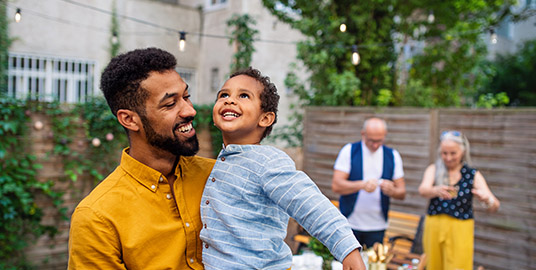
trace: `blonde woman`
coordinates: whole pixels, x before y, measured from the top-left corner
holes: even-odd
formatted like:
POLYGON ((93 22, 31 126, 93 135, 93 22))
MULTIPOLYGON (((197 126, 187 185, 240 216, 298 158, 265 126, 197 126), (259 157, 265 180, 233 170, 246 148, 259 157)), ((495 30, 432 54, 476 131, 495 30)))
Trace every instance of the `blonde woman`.
POLYGON ((423 246, 427 259, 427 269, 437 270, 448 269, 459 269, 470 270, 473 266, 474 223, 472 202, 474 198, 483 203, 489 212, 495 212, 499 209, 500 203, 490 190, 482 174, 471 166, 469 141, 460 131, 444 131, 440 138, 439 154, 435 164, 429 165, 424 174, 422 182, 419 188, 419 192, 424 198, 429 198, 430 202, 427 213, 423 237, 423 246))

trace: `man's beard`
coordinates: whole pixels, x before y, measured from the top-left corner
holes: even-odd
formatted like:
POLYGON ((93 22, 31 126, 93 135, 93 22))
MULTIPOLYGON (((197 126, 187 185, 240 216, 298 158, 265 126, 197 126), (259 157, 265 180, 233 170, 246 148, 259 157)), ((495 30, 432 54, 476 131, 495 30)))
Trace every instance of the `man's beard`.
MULTIPOLYGON (((185 141, 181 141, 175 135, 172 137, 167 137, 163 135, 156 133, 146 116, 140 114, 140 118, 144 126, 145 132, 146 137, 149 144, 160 149, 168 152, 177 156, 192 156, 196 154, 199 149, 199 145, 198 140, 196 134, 185 141)), ((188 122, 194 119, 190 117, 184 120, 188 122)), ((173 128, 174 131, 177 130, 178 124, 173 128)))

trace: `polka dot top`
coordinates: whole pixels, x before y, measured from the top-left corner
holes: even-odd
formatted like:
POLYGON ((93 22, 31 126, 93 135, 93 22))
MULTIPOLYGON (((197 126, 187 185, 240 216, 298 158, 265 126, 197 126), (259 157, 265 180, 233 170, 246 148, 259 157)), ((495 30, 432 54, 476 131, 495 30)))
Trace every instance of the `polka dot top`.
POLYGON ((472 197, 471 189, 473 188, 475 173, 476 175, 476 170, 468 167, 465 164, 461 169, 461 178, 454 186, 457 191, 457 196, 452 199, 447 200, 437 197, 431 199, 428 209, 428 215, 446 214, 458 219, 464 220, 473 218, 472 197))

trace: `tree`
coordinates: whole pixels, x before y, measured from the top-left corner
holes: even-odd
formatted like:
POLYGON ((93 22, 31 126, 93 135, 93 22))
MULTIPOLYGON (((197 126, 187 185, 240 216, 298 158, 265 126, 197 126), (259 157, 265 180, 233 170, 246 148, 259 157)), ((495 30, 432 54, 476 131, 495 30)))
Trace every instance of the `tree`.
POLYGON ((536 106, 536 72, 536 40, 529 40, 524 43, 518 51, 514 54, 499 55, 495 61, 486 63, 489 67, 487 75, 489 75, 487 84, 480 90, 481 98, 485 98, 491 96, 496 96, 503 91, 510 99, 512 105, 521 106, 536 106))
MULTIPOLYGON (((306 84, 297 80, 295 74, 289 74, 287 86, 292 86, 306 105, 400 105, 404 105, 406 85, 425 87, 434 105, 446 106, 460 104, 462 96, 482 82, 482 73, 475 69, 476 65, 487 52, 479 37, 508 16, 521 19, 523 13, 513 14, 509 7, 517 2, 513 0, 478 0, 474 1, 458 0, 443 1, 423 0, 398 1, 392 0, 364 0, 359 2, 348 0, 326 0, 313 3, 309 0, 263 0, 263 4, 274 15, 302 33, 307 38, 297 44, 298 58, 311 74, 306 84), (407 69, 401 68, 400 47, 406 44, 414 44, 419 41, 426 45, 421 54, 409 60, 411 66, 405 80, 402 72, 407 69), (355 66, 350 63, 352 45, 357 45, 361 60, 360 64, 355 66), (346 26, 346 32, 339 31, 339 27, 343 22, 346 26)), ((410 91, 410 93, 420 93, 424 91, 410 91)))

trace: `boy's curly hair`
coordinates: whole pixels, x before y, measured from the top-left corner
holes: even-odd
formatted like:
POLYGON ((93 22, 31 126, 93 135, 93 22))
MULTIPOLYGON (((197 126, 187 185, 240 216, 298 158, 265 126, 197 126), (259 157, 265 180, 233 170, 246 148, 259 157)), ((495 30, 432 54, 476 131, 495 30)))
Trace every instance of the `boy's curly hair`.
POLYGON ((143 114, 145 111, 145 102, 149 95, 147 91, 140 86, 140 83, 148 77, 151 71, 162 72, 175 69, 176 64, 176 60, 174 56, 168 52, 154 47, 153 48, 137 49, 117 56, 113 58, 103 72, 101 78, 100 87, 113 114, 116 116, 119 109, 126 109, 135 111, 143 114))
POLYGON ((263 76, 259 70, 249 67, 249 68, 237 71, 230 75, 230 78, 240 75, 245 75, 253 78, 262 84, 264 88, 260 96, 261 102, 261 110, 264 112, 273 112, 275 116, 272 125, 268 126, 265 130, 261 138, 261 140, 268 136, 271 133, 273 126, 277 121, 277 117, 278 105, 280 97, 277 92, 277 88, 270 80, 269 76, 263 76))

